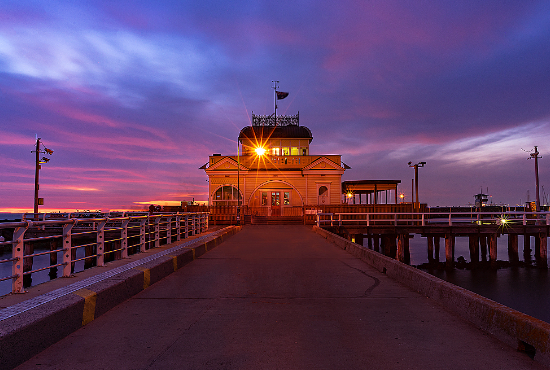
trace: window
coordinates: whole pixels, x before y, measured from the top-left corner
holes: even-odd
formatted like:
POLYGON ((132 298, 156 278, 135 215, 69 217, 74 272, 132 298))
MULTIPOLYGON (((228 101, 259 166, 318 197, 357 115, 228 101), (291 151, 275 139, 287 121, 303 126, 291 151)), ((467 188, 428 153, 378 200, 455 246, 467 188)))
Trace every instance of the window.
POLYGON ((215 206, 227 206, 232 205, 237 206, 239 198, 241 198, 236 187, 230 186, 223 186, 218 188, 214 194, 213 202, 215 206))
POLYGON ((289 148, 287 147, 283 147, 282 150, 282 155, 284 155, 288 156, 289 154, 289 148))
POLYGON ((278 147, 273 147, 272 150, 272 155, 279 156, 280 154, 280 148, 278 147))
POLYGON ((263 206, 267 206, 267 192, 262 192, 261 195, 261 205, 263 206))
POLYGON ((284 192, 283 206, 284 205, 290 205, 290 192, 284 192))
POLYGON ((294 156, 298 156, 299 154, 299 149, 296 147, 292 147, 291 150, 291 155, 294 156))
POLYGON ((306 148, 302 148, 302 155, 305 156, 307 155, 307 149, 306 148))

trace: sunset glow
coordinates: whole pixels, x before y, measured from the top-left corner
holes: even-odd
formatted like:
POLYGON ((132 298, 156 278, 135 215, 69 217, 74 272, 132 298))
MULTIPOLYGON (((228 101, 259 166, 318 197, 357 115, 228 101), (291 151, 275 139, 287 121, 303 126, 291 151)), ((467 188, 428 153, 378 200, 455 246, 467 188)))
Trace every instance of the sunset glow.
MULTIPOLYGON (((490 0, 477 3, 342 0, 336 5, 325 0, 313 3, 257 1, 254 6, 238 0, 219 5, 201 1, 111 2, 7 1, 0 8, 0 212, 32 212, 35 163, 32 151, 37 135, 53 153, 40 170, 40 197, 45 198, 40 210, 144 210, 151 204, 179 204, 183 201, 204 201, 208 199, 208 177, 200 168, 213 153, 235 156, 240 129, 251 124, 251 114, 270 115, 274 113, 273 79, 290 95, 278 103, 277 114, 293 115, 299 112, 300 124, 312 130, 311 155, 337 153, 349 167, 342 180, 401 179, 399 191, 410 200, 412 172, 406 163, 428 162, 420 177, 421 199, 431 205, 466 205, 474 202, 474 194, 487 189, 494 203, 516 205, 535 199, 534 161, 526 160, 536 144, 542 156, 539 172, 543 204, 550 194, 550 47, 550 6, 547 1, 509 2, 490 0)), ((269 162, 271 151, 258 153, 258 160, 269 162)))

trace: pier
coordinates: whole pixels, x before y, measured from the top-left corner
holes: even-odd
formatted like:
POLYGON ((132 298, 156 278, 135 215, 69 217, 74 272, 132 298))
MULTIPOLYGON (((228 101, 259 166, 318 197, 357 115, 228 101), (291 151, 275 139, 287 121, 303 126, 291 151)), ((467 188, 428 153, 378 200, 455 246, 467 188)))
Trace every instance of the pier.
POLYGON ((32 369, 37 368, 145 368, 149 369, 184 368, 364 368, 366 363, 375 368, 432 368, 541 369, 548 363, 550 325, 510 309, 316 227, 293 225, 260 226, 249 225, 242 227, 229 227, 213 232, 206 231, 191 238, 153 249, 129 257, 129 261, 119 260, 100 268, 86 270, 87 278, 59 279, 30 289, 28 295, 9 295, 0 302, 10 305, 0 311, 2 368, 32 369))
POLYGON ((410 263, 409 239, 416 234, 427 238, 428 263, 439 263, 441 256, 441 249, 443 249, 446 268, 451 268, 455 266, 454 246, 456 237, 469 237, 470 260, 474 268, 481 260, 486 261, 487 256, 492 267, 496 267, 497 257, 497 238, 502 235, 508 235, 508 255, 511 264, 517 264, 519 260, 518 235, 522 235, 524 242, 523 249, 530 252, 534 246, 536 263, 539 268, 548 268, 547 259, 547 241, 550 230, 550 212, 486 212, 454 213, 450 212, 438 213, 433 212, 427 213, 386 212, 380 213, 345 213, 317 213, 316 225, 322 227, 368 248, 406 263, 410 263), (534 245, 531 246, 530 236, 534 236, 534 245))

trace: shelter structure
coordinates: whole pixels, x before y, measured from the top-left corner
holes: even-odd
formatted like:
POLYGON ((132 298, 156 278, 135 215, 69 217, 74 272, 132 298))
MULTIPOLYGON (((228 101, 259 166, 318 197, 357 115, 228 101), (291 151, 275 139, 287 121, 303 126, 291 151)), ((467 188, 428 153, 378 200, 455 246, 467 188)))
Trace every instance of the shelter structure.
POLYGON ((358 204, 362 204, 362 195, 365 194, 365 204, 388 204, 392 198, 394 203, 398 204, 398 196, 397 191, 400 180, 358 180, 354 181, 344 181, 341 185, 342 192, 346 197, 347 204, 356 204, 356 197, 360 198, 358 204), (388 197, 388 191, 390 193, 390 197, 388 197), (393 198, 391 195, 393 191, 393 198))
POLYGON ((341 155, 310 154, 310 144, 313 139, 310 129, 299 124, 299 114, 288 116, 261 116, 252 114, 252 123, 241 130, 238 139, 238 155, 226 156, 215 154, 209 157, 209 162, 202 166, 209 178, 209 204, 213 206, 243 206, 252 214, 264 216, 301 216, 305 205, 320 205, 341 204, 341 178, 348 166, 341 161, 341 155))

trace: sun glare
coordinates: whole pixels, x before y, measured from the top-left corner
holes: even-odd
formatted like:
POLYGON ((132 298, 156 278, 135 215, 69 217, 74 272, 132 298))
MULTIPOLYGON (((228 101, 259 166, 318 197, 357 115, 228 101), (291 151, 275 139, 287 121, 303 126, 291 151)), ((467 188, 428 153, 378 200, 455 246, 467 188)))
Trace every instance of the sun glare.
POLYGON ((256 146, 255 151, 258 156, 263 156, 265 154, 266 150, 266 149, 260 146, 261 147, 257 147, 256 146))

